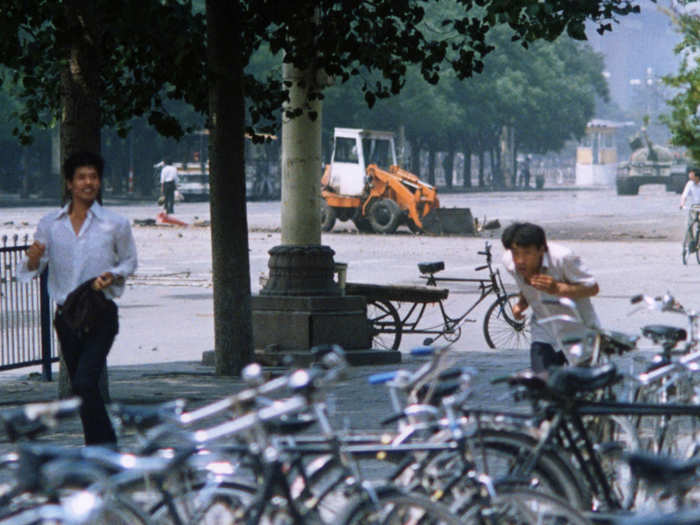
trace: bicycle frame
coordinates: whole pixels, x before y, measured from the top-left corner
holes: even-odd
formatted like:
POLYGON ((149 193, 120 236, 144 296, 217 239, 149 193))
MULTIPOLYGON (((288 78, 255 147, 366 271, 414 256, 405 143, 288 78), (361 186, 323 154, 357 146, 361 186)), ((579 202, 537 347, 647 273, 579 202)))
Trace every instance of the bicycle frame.
POLYGON ((402 326, 409 329, 403 329, 405 333, 436 334, 436 338, 443 337, 449 340, 447 334, 454 334, 462 323, 468 321, 475 322, 467 317, 486 297, 492 294, 496 295, 499 301, 507 296, 499 270, 493 268, 489 242, 485 246, 485 251, 477 252, 486 257, 486 264, 476 268, 477 271, 488 268, 489 272, 489 278, 468 278, 446 277, 436 277, 434 272, 419 277, 426 279, 426 286, 436 286, 440 282, 474 283, 478 285, 479 296, 464 313, 456 317, 449 316, 441 299, 438 304, 442 319, 442 325, 423 329, 417 328, 427 308, 428 303, 414 303, 400 321, 402 326), (410 320, 416 311, 415 319, 410 320))
MULTIPOLYGON (((623 506, 612 491, 600 460, 600 453, 596 448, 589 431, 583 421, 583 417, 594 416, 700 416, 700 406, 685 404, 634 403, 610 401, 592 401, 576 399, 556 400, 543 407, 534 407, 536 416, 519 413, 497 412, 513 420, 522 419, 531 419, 550 422, 540 436, 536 447, 521 457, 521 461, 513 475, 526 477, 533 468, 545 450, 551 450, 552 446, 566 451, 572 455, 593 493, 611 509, 621 509, 623 506)), ((496 411, 470 410, 466 407, 463 411, 466 415, 477 416, 483 414, 494 415, 496 411)))

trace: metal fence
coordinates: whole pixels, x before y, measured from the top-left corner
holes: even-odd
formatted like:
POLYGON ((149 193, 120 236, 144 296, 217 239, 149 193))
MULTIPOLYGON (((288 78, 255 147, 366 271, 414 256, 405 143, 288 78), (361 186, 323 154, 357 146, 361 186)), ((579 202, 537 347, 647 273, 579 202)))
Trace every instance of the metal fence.
POLYGON ((27 283, 20 283, 17 278, 17 272, 22 256, 29 246, 26 234, 22 239, 16 234, 10 238, 4 234, 0 240, 0 370, 14 369, 34 365, 42 365, 42 375, 45 380, 51 380, 51 364, 58 360, 56 340, 51 327, 51 303, 48 295, 46 270, 38 279, 34 279, 27 283))

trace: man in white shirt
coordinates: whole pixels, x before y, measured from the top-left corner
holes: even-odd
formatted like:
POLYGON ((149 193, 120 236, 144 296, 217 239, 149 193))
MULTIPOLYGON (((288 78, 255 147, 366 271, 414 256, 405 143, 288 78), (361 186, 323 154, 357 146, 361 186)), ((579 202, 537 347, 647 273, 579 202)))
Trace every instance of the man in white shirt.
POLYGON ((502 242, 506 251, 503 257, 503 264, 516 281, 520 291, 519 301, 513 306, 513 313, 516 319, 522 319, 528 306, 532 309, 531 324, 532 337, 531 350, 531 366, 536 373, 545 371, 551 366, 576 365, 590 356, 567 355, 568 349, 561 346, 559 342, 567 336, 579 333, 587 326, 598 326, 598 319, 589 298, 600 292, 595 279, 584 266, 579 257, 566 247, 553 243, 548 243, 543 229, 537 225, 529 223, 513 223, 502 232, 502 242), (576 315, 557 305, 545 304, 544 300, 565 297, 573 300, 585 326, 564 320, 544 323, 538 321, 558 314, 576 315))
MULTIPOLYGON (((688 180, 681 195, 680 204, 680 209, 683 209, 687 201, 689 205, 689 209, 687 217, 687 222, 683 233, 687 236, 688 229, 695 218, 697 211, 692 210, 692 205, 700 205, 700 178, 692 168, 688 173, 688 180)), ((696 247, 691 247, 691 251, 695 251, 696 247)))
POLYGON ((160 181, 161 179, 161 192, 165 199, 165 210, 167 214, 172 214, 174 211, 174 200, 177 176, 177 169, 171 163, 169 159, 164 159, 164 165, 161 170, 160 181))
POLYGON ((98 387, 98 380, 106 362, 106 358, 118 330, 118 309, 112 299, 122 294, 126 277, 133 274, 137 266, 136 248, 128 219, 101 207, 101 184, 104 164, 101 156, 87 152, 82 152, 70 156, 64 163, 63 172, 70 200, 64 207, 41 218, 38 224, 33 243, 29 248, 19 270, 19 279, 27 281, 48 267, 48 285, 49 293, 58 306, 54 323, 73 392, 82 399, 81 414, 86 444, 116 444, 116 437, 98 387), (101 292, 108 300, 107 307, 96 326, 91 326, 89 332, 77 332, 70 327, 62 312, 62 306, 71 292, 87 281, 92 281, 92 289, 101 292))

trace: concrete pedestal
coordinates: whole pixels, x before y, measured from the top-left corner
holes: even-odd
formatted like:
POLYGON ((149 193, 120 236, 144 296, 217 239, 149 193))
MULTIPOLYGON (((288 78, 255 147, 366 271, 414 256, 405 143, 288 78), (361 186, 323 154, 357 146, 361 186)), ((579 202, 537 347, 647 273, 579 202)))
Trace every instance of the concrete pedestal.
POLYGON ((298 366, 304 366, 311 361, 310 347, 323 344, 337 344, 344 348, 351 364, 379 364, 400 362, 400 352, 376 351, 371 350, 371 336, 367 320, 365 298, 361 296, 264 296, 252 296, 252 315, 254 342, 257 357, 268 363, 282 362, 286 355, 291 357, 298 366))

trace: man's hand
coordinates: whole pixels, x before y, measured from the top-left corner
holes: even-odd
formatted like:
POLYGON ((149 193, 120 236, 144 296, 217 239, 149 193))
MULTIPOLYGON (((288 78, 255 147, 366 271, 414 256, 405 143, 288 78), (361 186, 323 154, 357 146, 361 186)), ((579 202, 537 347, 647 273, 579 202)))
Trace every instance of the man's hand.
POLYGON ((525 310, 529 307, 527 303, 523 303, 519 301, 512 306, 512 311, 513 315, 516 320, 520 320, 523 319, 525 310))
POLYGON ((36 270, 39 266, 40 260, 44 253, 46 248, 45 244, 35 240, 31 246, 27 249, 26 254, 28 258, 28 262, 27 265, 29 270, 32 271, 36 270))
POLYGON ((555 280, 552 276, 544 274, 537 274, 530 278, 530 284, 536 289, 551 295, 558 295, 560 291, 559 282, 555 280))
POLYGON ((114 275, 110 272, 105 272, 99 276, 94 280, 92 284, 92 288, 97 291, 103 290, 109 286, 114 283, 115 279, 114 275))

